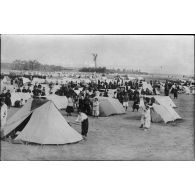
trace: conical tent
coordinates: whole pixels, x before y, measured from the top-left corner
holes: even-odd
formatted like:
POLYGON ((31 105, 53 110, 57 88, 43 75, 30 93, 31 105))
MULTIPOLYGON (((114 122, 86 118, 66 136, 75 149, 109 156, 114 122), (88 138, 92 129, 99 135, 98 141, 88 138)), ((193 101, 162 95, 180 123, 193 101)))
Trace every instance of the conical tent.
POLYGON ((71 127, 69 125, 53 103, 52 101, 47 102, 41 106, 29 112, 27 111, 26 117, 21 120, 19 125, 18 122, 15 126, 11 126, 11 128, 10 129, 6 131, 5 136, 7 135, 7 132, 11 132, 24 122, 26 123, 22 129, 16 130, 20 131, 19 135, 14 139, 29 142, 41 144, 64 144, 77 142, 81 140, 82 140, 82 136, 76 131, 71 127))
POLYGON ((119 99, 116 99, 108 97, 98 97, 100 103, 99 107, 100 105, 99 111, 100 109, 100 116, 108 116, 116 114, 124 114, 125 112, 125 111, 122 105, 118 100, 119 99))
POLYGON ((165 96, 153 95, 147 95, 144 97, 152 98, 153 97, 158 104, 165 106, 169 106, 173 108, 176 108, 177 107, 173 101, 169 96, 165 96))
POLYGON ((185 94, 190 94, 190 88, 186 86, 183 86, 183 87, 185 94))
POLYGON ((30 99, 31 98, 31 94, 29 93, 16 92, 12 92, 11 95, 11 102, 12 106, 14 106, 16 101, 20 101, 22 98, 24 101, 30 99))
POLYGON ((177 114, 173 108, 169 106, 170 107, 166 106, 166 107, 162 105, 159 105, 154 103, 153 106, 153 108, 151 110, 151 121, 154 122, 165 122, 165 123, 177 120, 177 119, 181 119, 181 117, 177 114))
POLYGON ((48 95, 47 98, 48 100, 52 100, 58 109, 66 109, 68 104, 68 100, 66 96, 60 96, 53 94, 52 95, 48 95))
POLYGON ((142 86, 145 91, 147 89, 152 92, 153 90, 153 89, 150 83, 144 82, 142 82, 143 86, 142 86))
POLYGON ((169 96, 154 96, 155 100, 160 104, 164 106, 169 106, 173 108, 176 108, 177 107, 174 102, 173 102, 169 96))
POLYGON ((31 82, 28 78, 22 77, 21 78, 24 84, 26 83, 30 83, 31 82))
POLYGON ((21 108, 11 117, 10 117, 6 123, 5 127, 4 128, 4 133, 5 135, 9 135, 12 131, 13 130, 21 123, 30 115, 32 111, 31 107, 32 105, 33 99, 29 99, 25 105, 21 108))

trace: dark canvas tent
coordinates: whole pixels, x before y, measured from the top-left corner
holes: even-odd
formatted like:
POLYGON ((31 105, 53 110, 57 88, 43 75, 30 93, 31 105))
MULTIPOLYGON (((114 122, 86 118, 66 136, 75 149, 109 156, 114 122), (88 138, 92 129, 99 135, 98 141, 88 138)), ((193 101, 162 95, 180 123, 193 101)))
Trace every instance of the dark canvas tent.
POLYGON ((6 126, 5 124, 4 133, 5 137, 12 136, 14 140, 18 140, 35 143, 42 144, 64 144, 77 142, 82 140, 82 136, 76 131, 67 123, 65 119, 58 110, 52 101, 44 100, 38 102, 36 101, 33 102, 31 98, 19 111, 8 120, 6 126))

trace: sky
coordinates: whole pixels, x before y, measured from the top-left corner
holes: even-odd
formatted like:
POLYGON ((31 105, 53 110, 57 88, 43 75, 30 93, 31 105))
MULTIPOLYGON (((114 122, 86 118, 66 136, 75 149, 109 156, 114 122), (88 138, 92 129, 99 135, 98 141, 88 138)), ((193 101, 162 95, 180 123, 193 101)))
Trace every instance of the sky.
POLYGON ((150 73, 179 74, 194 75, 194 36, 174 35, 98 35, 2 35, 1 40, 1 62, 11 62, 17 59, 26 60, 31 60, 35 59, 42 63, 47 64, 61 65, 67 67, 73 67, 94 66, 92 53, 98 53, 97 62, 97 66, 104 66, 108 68, 133 69, 141 69, 141 71, 145 71, 150 73))

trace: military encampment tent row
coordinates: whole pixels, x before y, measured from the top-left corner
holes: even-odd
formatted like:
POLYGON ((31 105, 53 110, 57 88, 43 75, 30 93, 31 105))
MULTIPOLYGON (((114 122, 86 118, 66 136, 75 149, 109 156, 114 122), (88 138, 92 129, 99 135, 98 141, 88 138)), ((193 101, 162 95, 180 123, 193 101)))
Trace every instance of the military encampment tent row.
POLYGON ((46 100, 34 100, 30 99, 25 105, 8 120, 6 124, 4 130, 4 134, 6 138, 10 136, 16 141, 22 141, 40 144, 64 144, 77 142, 82 140, 82 136, 67 123, 65 119, 58 110, 52 101, 46 100))
MULTIPOLYGON (((66 96, 60 96, 53 94, 49 95, 48 95, 44 97, 45 99, 52 100, 59 110, 60 109, 66 109, 67 107, 68 101, 66 96)), ((19 100, 23 99, 23 101, 29 100, 31 98, 32 94, 28 93, 17 92, 13 92, 12 94, 11 92, 11 105, 14 106, 16 101, 21 101, 19 100)))

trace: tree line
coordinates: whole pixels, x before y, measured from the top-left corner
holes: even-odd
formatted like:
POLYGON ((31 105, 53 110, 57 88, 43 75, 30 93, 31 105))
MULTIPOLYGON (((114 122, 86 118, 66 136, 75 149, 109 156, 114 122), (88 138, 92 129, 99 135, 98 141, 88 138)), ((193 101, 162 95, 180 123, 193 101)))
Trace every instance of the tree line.
POLYGON ((12 70, 18 70, 35 71, 62 71, 67 69, 61 66, 52 65, 42 64, 38 61, 36 60, 16 60, 12 62, 11 67, 12 70))
POLYGON ((96 67, 98 68, 92 67, 84 67, 78 70, 81 72, 92 72, 103 73, 107 73, 108 71, 109 70, 105 68, 107 67, 96 67))
POLYGON ((120 68, 116 69, 108 69, 105 67, 96 67, 98 68, 92 67, 84 67, 78 70, 81 72, 89 72, 104 73, 124 73, 139 74, 149 74, 145 72, 141 72, 140 70, 135 70, 131 69, 133 70, 119 69, 120 68))

